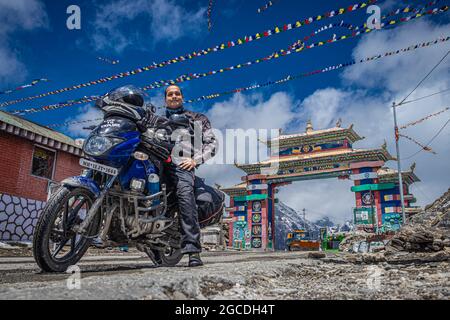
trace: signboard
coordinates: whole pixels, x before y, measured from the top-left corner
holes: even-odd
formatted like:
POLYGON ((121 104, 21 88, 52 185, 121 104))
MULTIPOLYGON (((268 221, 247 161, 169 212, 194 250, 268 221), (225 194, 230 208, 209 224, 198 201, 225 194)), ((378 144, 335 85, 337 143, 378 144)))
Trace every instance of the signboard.
POLYGON ((367 173, 363 173, 350 175, 350 179, 353 180, 373 179, 378 178, 378 174, 375 172, 365 172, 367 173))
POLYGON ((362 211, 360 214, 361 221, 362 220, 369 220, 369 212, 365 211, 362 211))
POLYGON ((375 216, 376 212, 375 208, 369 207, 363 207, 361 208, 355 208, 354 211, 354 220, 355 224, 360 225, 370 225, 374 224, 375 219, 374 218, 374 214, 375 216))
POLYGON ((266 184, 256 184, 252 185, 248 185, 247 187, 247 190, 251 191, 252 190, 264 190, 268 189, 268 185, 266 184))

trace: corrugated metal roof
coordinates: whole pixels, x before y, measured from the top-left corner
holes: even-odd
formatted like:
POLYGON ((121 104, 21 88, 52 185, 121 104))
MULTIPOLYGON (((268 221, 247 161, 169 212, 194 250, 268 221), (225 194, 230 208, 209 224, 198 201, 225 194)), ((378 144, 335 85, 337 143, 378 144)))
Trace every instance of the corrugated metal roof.
POLYGON ((67 136, 61 133, 45 127, 30 121, 3 111, 0 111, 0 121, 11 125, 34 133, 62 143, 76 147, 74 140, 67 136))

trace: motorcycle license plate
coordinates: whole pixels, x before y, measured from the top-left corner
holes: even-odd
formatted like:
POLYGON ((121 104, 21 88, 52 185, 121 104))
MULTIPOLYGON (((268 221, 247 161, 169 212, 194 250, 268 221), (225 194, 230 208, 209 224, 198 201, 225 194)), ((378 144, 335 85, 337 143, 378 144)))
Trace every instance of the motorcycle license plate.
POLYGON ((108 166, 104 165, 94 162, 81 158, 79 162, 80 165, 87 168, 94 170, 110 175, 114 176, 118 175, 118 169, 108 166))

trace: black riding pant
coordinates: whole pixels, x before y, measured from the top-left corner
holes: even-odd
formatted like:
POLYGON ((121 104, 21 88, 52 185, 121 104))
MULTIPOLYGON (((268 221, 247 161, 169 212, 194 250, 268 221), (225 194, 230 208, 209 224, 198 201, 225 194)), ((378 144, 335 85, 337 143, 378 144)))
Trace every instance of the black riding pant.
POLYGON ((188 171, 184 170, 172 163, 165 165, 165 174, 168 181, 175 189, 179 207, 182 238, 181 249, 183 253, 194 253, 201 252, 200 233, 200 228, 198 220, 198 211, 195 199, 194 188, 195 173, 194 170, 188 171))

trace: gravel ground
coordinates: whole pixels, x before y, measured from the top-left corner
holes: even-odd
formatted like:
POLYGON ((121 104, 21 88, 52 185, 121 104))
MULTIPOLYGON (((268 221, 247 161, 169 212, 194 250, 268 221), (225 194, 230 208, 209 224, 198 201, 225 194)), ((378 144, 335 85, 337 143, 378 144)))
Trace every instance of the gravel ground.
POLYGON ((427 260, 420 257, 405 255, 385 259, 371 258, 346 254, 329 254, 325 257, 302 252, 277 252, 257 253, 226 251, 224 252, 205 252, 203 258, 206 266, 195 268, 187 268, 187 259, 183 258, 178 267, 170 268, 154 268, 144 256, 130 254, 115 258, 111 255, 86 257, 79 265, 81 269, 81 288, 69 290, 67 285, 69 274, 41 274, 30 258, 0 258, 0 299, 189 299, 282 299, 450 299, 450 280, 449 252, 427 260), (383 261, 378 263, 367 263, 363 261, 383 261))

